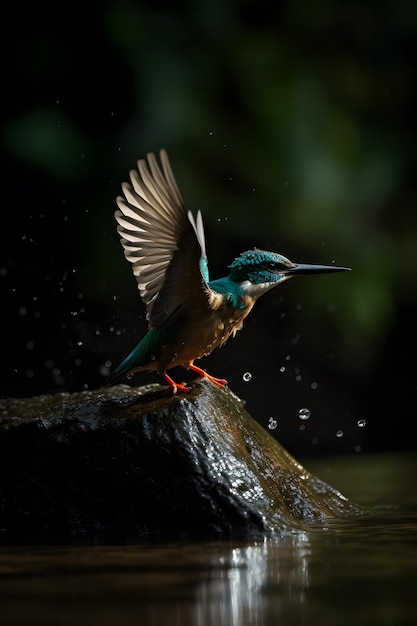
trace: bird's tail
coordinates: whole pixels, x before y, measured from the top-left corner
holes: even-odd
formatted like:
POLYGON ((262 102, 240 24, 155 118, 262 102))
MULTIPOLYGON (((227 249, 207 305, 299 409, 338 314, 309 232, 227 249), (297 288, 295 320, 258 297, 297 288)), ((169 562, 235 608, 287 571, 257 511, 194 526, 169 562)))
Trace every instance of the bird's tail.
POLYGON ((145 336, 136 346, 114 371, 106 382, 104 386, 112 386, 120 382, 126 376, 130 373, 137 371, 149 369, 149 370, 156 369, 152 366, 154 361, 156 361, 159 355, 160 345, 160 331, 154 328, 149 330, 145 336))
POLYGON ((112 386, 117 384, 135 368, 134 361, 134 354, 137 347, 119 364, 119 365, 112 373, 107 381, 106 380, 105 386, 112 386))

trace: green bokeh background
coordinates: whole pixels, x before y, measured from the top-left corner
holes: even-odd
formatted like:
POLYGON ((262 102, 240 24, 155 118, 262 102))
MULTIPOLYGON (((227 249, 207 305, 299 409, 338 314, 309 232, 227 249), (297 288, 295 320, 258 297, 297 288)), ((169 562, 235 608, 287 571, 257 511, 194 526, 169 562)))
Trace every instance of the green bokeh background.
MULTIPOLYGON (((202 363, 212 374, 228 378, 231 388, 247 400, 250 412, 266 426, 271 416, 279 422, 275 434, 293 452, 339 452, 410 447, 416 396, 415 336, 417 247, 415 106, 416 100, 415 55, 417 5, 412 2, 257 2, 225 0, 185 2, 122 2, 68 3, 8 9, 3 20, 3 133, 4 167, 0 273, 3 297, 2 395, 24 395, 97 387, 144 333, 147 324, 129 266, 125 263, 113 220, 114 199, 136 160, 165 146, 188 207, 203 211, 212 278, 221 276, 235 255, 252 246, 279 251, 295 261, 352 266, 351 274, 293 280, 261 300, 237 339, 202 363), (297 410, 305 405, 312 410, 310 421, 301 424, 297 410), (246 370, 252 373, 250 384, 242 381, 246 370)), ((158 379, 145 375, 136 381, 141 384, 158 379)))

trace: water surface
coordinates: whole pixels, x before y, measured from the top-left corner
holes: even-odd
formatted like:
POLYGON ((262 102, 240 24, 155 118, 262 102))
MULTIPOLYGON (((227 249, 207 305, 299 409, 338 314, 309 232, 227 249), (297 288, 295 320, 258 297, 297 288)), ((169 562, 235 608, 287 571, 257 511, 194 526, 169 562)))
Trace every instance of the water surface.
POLYGON ((411 455, 357 456, 303 463, 308 469, 363 505, 373 507, 373 515, 345 522, 250 543, 225 542, 191 543, 187 541, 157 545, 101 546, 6 547, 0 548, 0 613, 2 626, 19 624, 112 626, 139 625, 199 626, 296 625, 300 624, 388 626, 417 623, 416 585, 417 577, 417 460, 411 455))

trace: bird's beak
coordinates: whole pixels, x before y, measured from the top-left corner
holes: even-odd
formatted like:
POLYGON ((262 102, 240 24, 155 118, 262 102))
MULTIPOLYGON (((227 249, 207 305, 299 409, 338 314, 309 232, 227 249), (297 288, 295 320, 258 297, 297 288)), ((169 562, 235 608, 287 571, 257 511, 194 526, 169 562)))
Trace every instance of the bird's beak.
POLYGON ((283 272, 286 276, 292 276, 308 274, 318 274, 339 272, 346 271, 351 271, 351 268, 330 265, 300 264, 294 264, 294 266, 287 269, 283 272))

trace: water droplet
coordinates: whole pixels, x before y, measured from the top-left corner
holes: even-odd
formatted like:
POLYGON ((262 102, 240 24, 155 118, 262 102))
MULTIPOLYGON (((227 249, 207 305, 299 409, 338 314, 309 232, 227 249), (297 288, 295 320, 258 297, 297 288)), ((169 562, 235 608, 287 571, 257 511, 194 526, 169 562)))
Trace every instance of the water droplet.
POLYGON ((270 416, 268 424, 268 428, 272 430, 277 428, 278 422, 277 424, 277 420, 270 416))
POLYGON ((252 374, 249 372, 245 372, 242 377, 245 382, 249 382, 252 378, 252 374))
POLYGON ((298 415, 299 419, 304 420, 306 420, 310 418, 310 410, 307 408, 301 408, 298 413, 298 415))
POLYGON ((357 426, 360 428, 362 428, 366 426, 366 420, 364 419, 359 419, 357 422, 357 426))
POLYGON ((156 356, 153 354, 151 354, 150 359, 152 361, 156 360, 156 356))
POLYGON ((336 431, 336 437, 339 438, 343 437, 344 433, 343 430, 339 429, 341 430, 336 431))
POLYGON ((280 371, 282 373, 284 373, 286 369, 285 366, 281 366, 280 371))
POLYGON ((318 388, 318 384, 317 382, 313 382, 312 384, 311 382, 311 388, 312 390, 316 390, 318 388))

